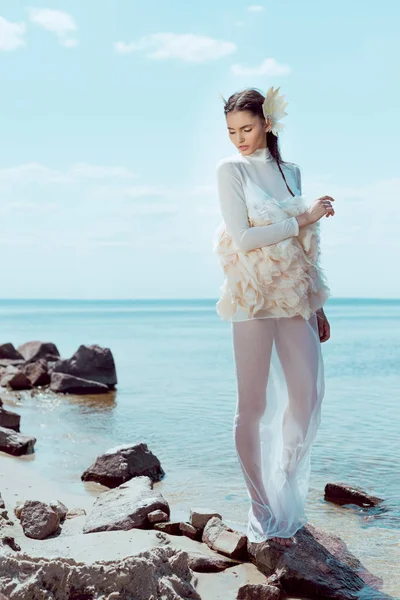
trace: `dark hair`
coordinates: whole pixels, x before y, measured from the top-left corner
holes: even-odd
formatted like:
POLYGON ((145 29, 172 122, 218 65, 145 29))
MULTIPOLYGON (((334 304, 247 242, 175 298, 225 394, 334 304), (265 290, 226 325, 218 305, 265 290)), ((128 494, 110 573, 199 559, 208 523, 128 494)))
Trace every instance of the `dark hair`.
MULTIPOLYGON (((262 107, 265 97, 259 90, 250 88, 237 92, 230 96, 224 105, 224 112, 225 116, 232 111, 247 111, 258 117, 265 121, 265 119, 262 107)), ((290 193, 294 196, 293 192, 288 185, 284 174, 281 168, 281 163, 285 164, 286 161, 282 161, 278 143, 278 137, 271 131, 266 132, 266 145, 276 162, 290 193)))

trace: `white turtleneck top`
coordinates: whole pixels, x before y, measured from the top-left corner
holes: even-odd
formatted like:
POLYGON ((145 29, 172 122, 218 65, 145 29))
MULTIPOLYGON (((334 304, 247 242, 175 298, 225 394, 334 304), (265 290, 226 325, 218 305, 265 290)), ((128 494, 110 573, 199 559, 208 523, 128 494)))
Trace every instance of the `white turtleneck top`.
MULTIPOLYGON (((261 148, 248 155, 236 154, 226 157, 219 161, 216 170, 218 195, 221 213, 227 230, 238 249, 245 252, 258 248, 274 244, 292 236, 298 236, 299 228, 296 217, 290 217, 269 225, 252 227, 249 223, 244 191, 244 185, 247 177, 260 188, 279 202, 288 197, 290 193, 275 160, 268 148, 261 148)), ((301 195, 301 173, 299 167, 293 163, 280 164, 288 184, 294 195, 301 195)))

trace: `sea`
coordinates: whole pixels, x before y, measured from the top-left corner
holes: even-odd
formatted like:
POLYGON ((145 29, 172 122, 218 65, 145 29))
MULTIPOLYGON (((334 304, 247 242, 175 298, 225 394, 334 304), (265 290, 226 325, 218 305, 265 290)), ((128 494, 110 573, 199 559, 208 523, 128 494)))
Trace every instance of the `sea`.
MULTIPOLYGON (((144 442, 158 458, 165 473, 160 489, 173 509, 188 516, 191 507, 219 512, 227 524, 245 532, 249 501, 233 442, 233 424, 236 401, 236 388, 230 323, 220 319, 215 310, 216 299, 117 300, 0 300, 0 343, 10 342, 16 347, 30 340, 53 341, 62 358, 68 358, 82 345, 98 344, 111 350, 115 363, 118 382, 114 393, 95 396, 57 395, 45 390, 38 394, 21 393, 14 407, 4 406, 21 414, 21 432, 36 437, 35 453, 24 458, 34 470, 68 490, 81 495, 93 493, 81 479, 81 473, 94 462, 96 456, 119 445, 144 442)), ((312 449, 310 487, 306 505, 306 514, 310 523, 342 538, 367 569, 382 579, 382 591, 400 598, 399 564, 400 486, 399 406, 400 402, 400 300, 330 298, 324 307, 331 325, 331 338, 322 344, 326 386, 320 427, 312 449), (326 483, 343 483, 357 486, 384 500, 377 508, 341 507, 323 500, 326 483)))

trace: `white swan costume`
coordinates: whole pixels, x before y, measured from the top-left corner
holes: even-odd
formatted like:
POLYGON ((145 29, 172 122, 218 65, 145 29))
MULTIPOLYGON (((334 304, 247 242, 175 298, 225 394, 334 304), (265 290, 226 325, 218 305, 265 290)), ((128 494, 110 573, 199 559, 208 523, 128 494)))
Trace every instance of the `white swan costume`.
POLYGON ((301 191, 301 175, 299 167, 292 163, 280 164, 294 197, 290 194, 277 165, 268 148, 262 148, 249 155, 236 154, 220 161, 217 166, 218 195, 223 221, 215 232, 213 248, 218 255, 225 277, 216 309, 221 318, 232 322, 233 344, 238 390, 233 432, 238 458, 244 476, 250 502, 247 535, 251 542, 260 542, 272 537, 290 537, 307 522, 304 507, 309 487, 311 448, 321 419, 321 404, 324 393, 324 369, 315 311, 323 305, 331 294, 320 264, 319 222, 300 228, 295 217, 309 208, 301 191))

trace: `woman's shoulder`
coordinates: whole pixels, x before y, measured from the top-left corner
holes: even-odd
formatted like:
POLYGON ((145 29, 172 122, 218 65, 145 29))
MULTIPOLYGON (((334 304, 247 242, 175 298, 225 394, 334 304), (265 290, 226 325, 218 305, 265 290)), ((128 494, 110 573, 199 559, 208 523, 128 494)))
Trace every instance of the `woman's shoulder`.
POLYGON ((243 158, 241 154, 236 153, 222 158, 217 162, 216 167, 216 172, 225 172, 229 171, 231 172, 238 167, 239 164, 243 163, 243 158))

